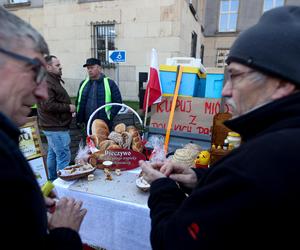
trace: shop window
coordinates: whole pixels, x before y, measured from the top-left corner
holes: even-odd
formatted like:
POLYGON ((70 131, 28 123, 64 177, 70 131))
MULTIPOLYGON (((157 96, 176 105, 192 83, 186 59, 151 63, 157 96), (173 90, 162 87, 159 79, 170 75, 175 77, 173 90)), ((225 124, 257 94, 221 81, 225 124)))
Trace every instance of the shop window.
POLYGON ((220 3, 219 23, 219 32, 234 32, 236 31, 237 23, 238 16, 239 2, 238 0, 221 0, 220 3))
POLYGON ((229 49, 225 49, 223 48, 221 49, 217 49, 216 63, 216 67, 218 67, 222 68, 226 66, 226 60, 228 56, 229 52, 229 49))
POLYGON ((109 50, 115 50, 115 36, 116 38, 115 29, 115 24, 113 23, 92 23, 92 41, 93 45, 92 52, 93 56, 99 59, 104 67, 113 67, 113 64, 110 64, 108 58, 109 50))
POLYGON ((276 7, 279 7, 284 5, 284 0, 264 0, 263 11, 264 12, 276 7))
POLYGON ((14 4, 23 3, 27 3, 30 1, 26 0, 9 0, 9 4, 14 4))

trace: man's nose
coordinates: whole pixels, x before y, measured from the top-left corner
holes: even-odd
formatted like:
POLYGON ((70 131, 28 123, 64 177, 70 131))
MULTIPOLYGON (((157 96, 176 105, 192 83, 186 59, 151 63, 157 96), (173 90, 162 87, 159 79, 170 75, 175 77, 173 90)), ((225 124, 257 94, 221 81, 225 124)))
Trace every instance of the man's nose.
POLYGON ((222 90, 222 96, 225 97, 231 97, 232 95, 232 89, 230 81, 227 80, 225 83, 225 84, 222 90))

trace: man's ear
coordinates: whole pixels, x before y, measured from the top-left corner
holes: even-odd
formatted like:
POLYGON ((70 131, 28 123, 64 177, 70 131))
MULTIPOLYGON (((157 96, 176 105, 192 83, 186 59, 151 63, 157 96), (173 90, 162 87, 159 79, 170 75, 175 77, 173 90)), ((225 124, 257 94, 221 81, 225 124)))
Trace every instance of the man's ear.
POLYGON ((51 72, 52 67, 50 66, 52 65, 47 64, 46 67, 47 71, 51 72))
POLYGON ((282 98, 291 94, 296 91, 296 86, 293 84, 289 82, 282 80, 280 80, 277 85, 275 93, 272 96, 273 100, 282 98))

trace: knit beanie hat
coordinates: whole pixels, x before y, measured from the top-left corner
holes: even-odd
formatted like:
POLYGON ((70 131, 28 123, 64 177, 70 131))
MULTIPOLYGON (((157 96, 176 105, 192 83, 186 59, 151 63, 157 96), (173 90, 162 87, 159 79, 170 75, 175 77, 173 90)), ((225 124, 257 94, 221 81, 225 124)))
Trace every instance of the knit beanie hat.
POLYGON ((241 33, 235 41, 232 46, 226 62, 230 65, 230 62, 237 62, 260 71, 269 75, 278 77, 300 86, 300 7, 294 6, 285 6, 276 8, 275 8, 264 13, 257 24, 241 33))

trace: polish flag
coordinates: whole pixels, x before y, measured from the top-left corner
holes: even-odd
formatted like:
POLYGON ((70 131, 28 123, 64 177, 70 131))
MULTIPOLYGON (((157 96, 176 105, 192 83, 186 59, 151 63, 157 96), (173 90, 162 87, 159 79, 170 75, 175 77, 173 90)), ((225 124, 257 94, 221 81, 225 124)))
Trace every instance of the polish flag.
POLYGON ((153 47, 151 57, 151 62, 149 78, 144 97, 143 109, 145 110, 150 106, 153 104, 161 102, 162 92, 159 77, 158 61, 157 56, 157 52, 153 47))

